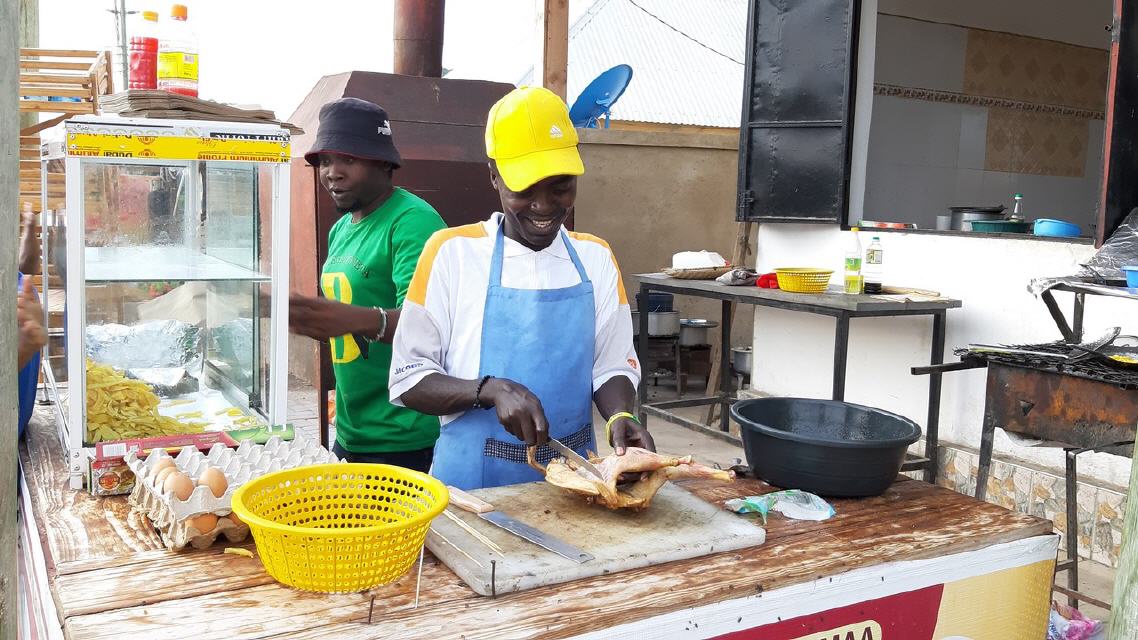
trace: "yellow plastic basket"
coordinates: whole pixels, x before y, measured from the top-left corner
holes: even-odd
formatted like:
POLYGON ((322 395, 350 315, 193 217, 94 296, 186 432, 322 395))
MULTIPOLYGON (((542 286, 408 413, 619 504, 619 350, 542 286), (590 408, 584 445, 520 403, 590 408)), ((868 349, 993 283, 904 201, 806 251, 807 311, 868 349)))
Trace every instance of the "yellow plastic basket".
POLYGON ((776 268, 775 271, 779 288, 788 292, 816 294, 826 292, 833 270, 813 268, 776 268))
POLYGON ((275 472, 247 482, 232 495, 232 511, 250 527, 265 570, 279 582, 303 590, 328 593, 359 592, 392 581, 404 574, 419 556, 431 521, 445 509, 450 498, 446 487, 437 479, 416 471, 388 465, 343 463, 308 466, 275 472))

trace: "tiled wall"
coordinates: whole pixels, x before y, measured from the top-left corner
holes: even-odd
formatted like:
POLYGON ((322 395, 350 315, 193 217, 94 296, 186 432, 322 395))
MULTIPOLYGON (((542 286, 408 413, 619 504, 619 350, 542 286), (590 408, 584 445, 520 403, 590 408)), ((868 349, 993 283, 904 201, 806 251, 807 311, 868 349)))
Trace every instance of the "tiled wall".
POLYGON ((1054 217, 1076 221, 1089 233, 1098 204, 1102 157, 1107 51, 1006 34, 881 15, 878 26, 874 100, 870 126, 864 218, 908 222, 930 229, 949 206, 1004 204, 1011 206, 1013 193, 1024 193, 1027 217, 1054 217))
MULTIPOLYGON (((1053 521, 1056 529, 1063 536, 1067 536, 1065 480, 1061 475, 994 458, 988 482, 987 500, 1004 507, 1053 521)), ((1077 530, 1080 557, 1112 567, 1117 567, 1121 543, 1126 496, 1122 491, 1083 482, 1078 482, 1078 523, 1077 530)), ((973 495, 976 487, 978 464, 977 452, 949 446, 941 446, 938 484, 968 495, 973 495)), ((1065 548, 1065 540, 1059 547, 1065 548)))

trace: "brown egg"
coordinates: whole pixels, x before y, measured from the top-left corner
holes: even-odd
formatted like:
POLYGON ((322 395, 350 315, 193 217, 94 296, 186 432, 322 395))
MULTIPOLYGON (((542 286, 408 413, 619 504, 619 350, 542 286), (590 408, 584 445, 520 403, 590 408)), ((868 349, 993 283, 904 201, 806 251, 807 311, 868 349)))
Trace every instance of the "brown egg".
POLYGON ((224 516, 236 525, 240 526, 240 525, 244 524, 243 522, 235 512, 231 512, 228 516, 224 516))
POLYGON ((155 479, 155 486, 160 488, 164 487, 164 480, 172 473, 176 473, 177 469, 173 467, 163 467, 157 471, 154 477, 155 479))
POLYGON ((215 497, 219 498, 224 495, 228 487, 228 482, 224 474, 218 469, 214 467, 207 467, 200 475, 197 481, 197 485, 202 486, 207 486, 215 497))
POLYGON ((195 529, 200 533, 208 533, 214 530, 218 523, 219 517, 211 513, 207 513, 193 518, 189 521, 189 525, 195 529))
POLYGON ((172 494, 179 500, 184 501, 188 499, 192 493, 194 488, 194 483, 189 477, 180 472, 173 472, 166 477, 163 486, 164 493, 168 494, 172 494))
POLYGON ((176 465, 173 459, 169 457, 162 457, 156 464, 155 462, 154 471, 160 470, 166 468, 176 468, 176 465))

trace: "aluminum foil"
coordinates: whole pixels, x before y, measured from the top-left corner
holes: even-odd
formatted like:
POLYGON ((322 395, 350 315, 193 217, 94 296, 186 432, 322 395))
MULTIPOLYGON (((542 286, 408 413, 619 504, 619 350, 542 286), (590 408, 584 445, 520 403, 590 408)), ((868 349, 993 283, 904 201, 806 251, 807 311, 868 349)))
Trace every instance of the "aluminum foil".
POLYGON ((1120 267, 1138 264, 1138 208, 1135 207, 1092 258, 1086 262, 1076 275, 1085 280, 1097 283, 1119 283, 1125 281, 1125 276, 1120 267))
MULTIPOLYGON (((161 369, 179 369, 190 375, 200 374, 202 367, 202 343, 201 330, 194 325, 174 320, 164 320, 138 323, 130 326, 115 324, 89 325, 86 330, 86 351, 88 356, 97 362, 128 370, 161 369)), ((173 376, 172 372, 158 375, 173 376)))

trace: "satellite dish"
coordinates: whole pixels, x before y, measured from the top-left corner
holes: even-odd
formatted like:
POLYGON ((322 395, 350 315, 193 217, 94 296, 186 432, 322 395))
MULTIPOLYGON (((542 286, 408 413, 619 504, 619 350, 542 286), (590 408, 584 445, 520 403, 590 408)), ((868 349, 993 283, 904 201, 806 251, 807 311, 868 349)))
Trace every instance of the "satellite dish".
POLYGON ((609 112, 611 108, 624 92, 632 77, 632 68, 626 64, 621 64, 611 68, 597 76, 580 94, 570 110, 570 119, 576 128, 596 128, 598 119, 605 115, 605 129, 609 126, 609 112))

